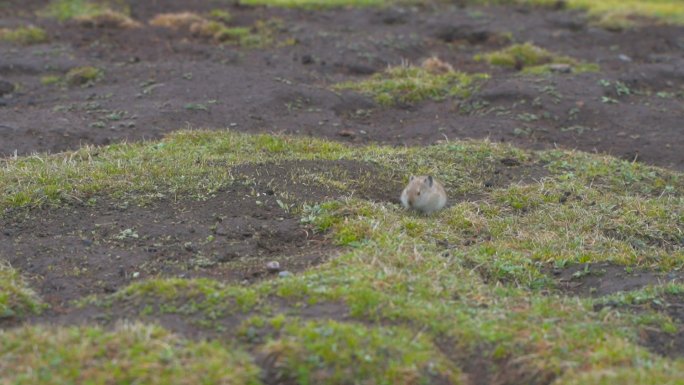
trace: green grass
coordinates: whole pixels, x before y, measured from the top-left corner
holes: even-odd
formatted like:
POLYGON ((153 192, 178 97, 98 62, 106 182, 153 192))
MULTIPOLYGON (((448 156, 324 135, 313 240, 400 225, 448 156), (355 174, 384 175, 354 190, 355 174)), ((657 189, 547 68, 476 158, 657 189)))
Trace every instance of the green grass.
POLYGON ((317 8, 344 7, 342 6, 381 6, 389 3, 389 0, 239 0, 240 4, 247 5, 263 5, 279 7, 294 7, 317 8))
POLYGON ((460 72, 451 71, 441 74, 436 74, 420 67, 408 66, 398 66, 389 68, 382 73, 376 74, 366 80, 355 82, 348 82, 336 84, 333 89, 340 90, 354 90, 374 97, 377 102, 382 105, 391 105, 397 103, 414 103, 429 99, 438 101, 450 97, 466 98, 476 89, 480 82, 488 78, 487 74, 468 74, 460 72))
MULTIPOLYGON (((566 5, 572 9, 586 10, 591 17, 600 25, 612 29, 620 29, 638 24, 638 18, 650 18, 671 24, 684 24, 684 3, 678 0, 565 0, 566 5)), ((523 4, 547 6, 553 6, 557 5, 557 0, 469 0, 470 3, 483 4, 523 4)))
POLYGON ((217 384, 236 385, 260 383, 257 378, 258 370, 249 355, 228 345, 223 345, 217 342, 192 342, 184 340, 158 327, 135 324, 121 324, 113 332, 94 327, 68 328, 29 326, 11 330, 0 331, 0 370, 3 384, 65 384, 69 383, 106 384, 142 383, 147 384, 217 384))
POLYGON ((41 302, 32 290, 29 289, 26 284, 16 271, 4 263, 0 262, 0 320, 7 318, 19 318, 29 315, 39 313, 42 308, 41 302))
POLYGON ((89 18, 108 13, 114 13, 114 10, 121 12, 124 16, 130 13, 127 5, 121 0, 102 1, 92 0, 51 0, 43 9, 38 12, 40 16, 54 18, 60 21, 65 21, 80 18, 89 18))
POLYGON ((21 27, 14 29, 8 29, 0 28, 0 41, 6 41, 26 45, 43 43, 48 41, 48 35, 42 28, 31 26, 26 27, 21 27))
POLYGON ((71 86, 82 86, 94 83, 102 79, 104 75, 102 70, 98 68, 90 66, 82 66, 80 67, 73 68, 66 73, 64 77, 64 81, 71 86))
POLYGON ((566 64, 571 66, 573 72, 577 73, 590 71, 594 72, 599 70, 599 66, 595 64, 582 63, 570 57, 558 55, 528 42, 524 44, 515 44, 501 50, 485 54, 479 54, 475 56, 475 60, 480 61, 485 61, 491 65, 521 69, 523 73, 536 74, 550 73, 552 64, 566 64))
MULTIPOLYGON (((641 303, 683 291, 675 286, 644 289, 630 297, 599 299, 569 297, 554 291, 554 281, 542 272, 547 267, 602 261, 664 269, 684 266, 684 178, 683 174, 597 155, 559 150, 533 152, 483 141, 464 141, 419 148, 376 146, 349 146, 319 139, 209 131, 182 131, 158 141, 85 148, 69 153, 5 159, 0 168, 0 210, 9 210, 82 201, 96 202, 100 196, 131 201, 158 199, 203 199, 240 181, 231 169, 244 163, 347 159, 370 163, 393 174, 378 174, 372 183, 386 183, 415 174, 433 174, 445 183, 453 205, 431 217, 413 214, 392 203, 346 198, 294 207, 303 220, 344 248, 343 255, 305 273, 246 286, 225 284, 211 280, 154 279, 137 282, 113 294, 91 298, 83 303, 115 319, 120 313, 149 320, 171 316, 235 344, 229 349, 210 344, 202 361, 196 361, 198 345, 186 342, 167 343, 167 333, 155 328, 141 344, 127 330, 112 333, 86 327, 71 329, 26 328, 0 335, 1 344, 11 341, 12 353, 0 362, 18 368, 41 367, 55 379, 81 379, 83 361, 96 360, 87 372, 96 382, 122 367, 159 367, 157 346, 163 345, 171 363, 154 372, 159 381, 193 377, 199 373, 251 367, 250 360, 267 357, 270 376, 299 383, 346 384, 352 379, 381 384, 433 382, 440 379, 463 384, 464 363, 477 359, 495 373, 510 363, 516 370, 501 375, 534 375, 563 384, 604 383, 619 379, 628 384, 678 383, 684 360, 660 357, 637 344, 644 329, 670 332, 683 326, 647 307, 639 314, 619 305, 594 312, 594 305, 610 300, 619 303, 641 303), (519 161, 520 169, 537 172, 536 180, 484 189, 483 184, 501 165, 502 158, 519 161), (113 346, 114 356, 89 355, 94 346, 113 346), (336 310, 316 312, 317 307, 331 307, 336 310), (69 363, 65 366, 49 366, 50 362, 69 363)), ((354 185, 341 174, 318 176, 312 171, 282 178, 302 178, 333 186, 354 185)), ((249 368, 240 383, 255 381, 260 377, 249 368)))

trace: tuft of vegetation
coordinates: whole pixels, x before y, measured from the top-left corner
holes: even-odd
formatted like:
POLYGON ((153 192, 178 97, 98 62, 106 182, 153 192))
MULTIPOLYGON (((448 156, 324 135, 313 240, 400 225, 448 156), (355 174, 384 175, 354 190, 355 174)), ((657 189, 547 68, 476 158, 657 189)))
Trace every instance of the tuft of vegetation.
POLYGON ((43 43, 48 41, 48 35, 42 28, 31 26, 21 27, 13 29, 0 28, 0 41, 6 41, 14 43, 27 45, 43 43))
POLYGON ((369 6, 383 6, 391 2, 387 0, 239 0, 239 3, 245 5, 257 6, 261 5, 279 7, 287 7, 292 8, 296 7, 307 8, 329 8, 351 6, 360 6, 364 7, 369 6))
POLYGON ((501 50, 481 55, 482 54, 475 55, 475 60, 480 61, 485 61, 491 65, 520 69, 525 73, 536 74, 549 73, 554 69, 554 65, 567 65, 572 72, 579 72, 598 71, 599 67, 595 64, 582 63, 570 57, 558 55, 528 42, 524 44, 515 44, 501 50))
POLYGON ((18 273, 5 263, 0 262, 0 320, 7 318, 20 318, 28 315, 40 313, 42 307, 41 302, 33 291, 29 289, 18 273))
POLYGON ((678 0, 565 0, 561 2, 557 0, 467 0, 471 3, 478 4, 515 4, 556 7, 560 4, 572 9, 578 9, 587 11, 591 18, 599 25, 611 29, 620 29, 632 27, 639 24, 650 21, 662 22, 680 25, 684 24, 684 3, 678 0))
POLYGON ((3 383, 30 383, 51 384, 82 383, 97 384, 120 383, 171 384, 185 385, 204 383, 231 385, 258 384, 258 369, 252 361, 250 356, 240 350, 214 342, 192 342, 184 340, 159 327, 136 324, 120 324, 114 331, 108 331, 95 327, 80 327, 64 328, 36 326, 27 326, 17 329, 0 331, 0 370, 3 374, 3 383))
MULTIPOLYGON (((54 18, 60 21, 66 21, 74 19, 80 20, 86 23, 89 21, 94 21, 101 17, 105 20, 108 18, 111 20, 116 19, 120 21, 124 18, 127 18, 130 13, 129 7, 123 1, 117 0, 106 1, 86 0, 51 0, 48 5, 39 11, 40 16, 54 18)), ((134 23, 131 19, 130 23, 134 23)))
POLYGON ((134 20, 125 14, 107 9, 103 10, 103 11, 90 14, 81 15, 74 17, 74 20, 83 26, 94 28, 119 28, 123 29, 136 28, 142 27, 140 23, 134 20))
POLYGON ((356 82, 345 82, 334 85, 335 90, 354 90, 374 97, 377 102, 382 105, 391 105, 397 103, 414 103, 429 99, 437 101, 452 97, 466 98, 479 86, 480 82, 488 78, 487 74, 469 74, 447 70, 436 72, 430 69, 406 65, 391 67, 382 73, 376 74, 367 80, 356 82))
POLYGON ((101 80, 104 76, 103 71, 95 67, 89 66, 84 66, 80 67, 76 67, 67 72, 64 78, 67 85, 74 86, 86 86, 101 80))
POLYGON ((280 19, 259 20, 251 27, 229 27, 224 19, 230 20, 230 14, 213 11, 208 18, 190 12, 163 14, 157 15, 150 21, 150 25, 178 30, 184 30, 197 37, 212 39, 218 42, 224 43, 237 44, 241 46, 253 48, 262 48, 275 45, 289 45, 295 42, 290 39, 278 42, 278 35, 285 29, 280 19))

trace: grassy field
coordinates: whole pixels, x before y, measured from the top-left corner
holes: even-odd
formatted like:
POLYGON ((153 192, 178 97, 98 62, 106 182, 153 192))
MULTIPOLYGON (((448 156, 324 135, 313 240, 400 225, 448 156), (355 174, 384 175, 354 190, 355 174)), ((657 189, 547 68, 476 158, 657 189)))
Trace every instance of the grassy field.
MULTIPOLYGON (((443 140, 429 146, 352 145, 321 138, 272 134, 252 134, 223 130, 181 130, 155 140, 97 146, 84 145, 74 151, 0 158, 0 223, 14 224, 53 211, 102 207, 120 202, 119 212, 131 208, 153 210, 159 202, 207 204, 239 191, 258 207, 265 199, 241 170, 277 170, 268 186, 280 209, 273 217, 294 215, 302 230, 324 238, 326 261, 304 271, 245 282, 157 273, 56 308, 36 284, 43 279, 0 260, 0 384, 352 384, 434 384, 683 385, 684 361, 681 354, 660 354, 684 339, 683 318, 676 311, 684 306, 684 285, 666 277, 684 274, 684 174, 634 161, 570 150, 532 151, 486 140, 443 140), (398 204, 400 189, 370 200, 363 193, 406 183, 411 175, 433 175, 445 185, 450 201, 445 209, 427 217, 406 210, 398 204), (575 268, 570 284, 605 274, 598 266, 615 266, 627 274, 660 274, 661 280, 628 292, 576 294, 556 276, 575 268), (293 188, 302 184, 335 196, 324 199, 301 198, 293 188), (372 172, 352 173, 350 163, 372 172), (315 167, 316 163, 338 165, 336 170, 315 167)), ((493 77, 483 71, 516 68, 531 79, 555 75, 552 65, 567 65, 582 76, 600 71, 599 65, 519 41, 506 47, 498 46, 473 58, 485 69, 475 73, 460 72, 433 56, 431 64, 390 66, 367 77, 326 84, 326 92, 356 91, 373 99, 379 108, 439 101, 457 102, 470 96, 493 77)), ((159 19, 133 21, 124 1, 56 0, 36 13, 52 27, 75 20, 93 26, 103 17, 133 30, 146 23, 173 30, 189 18, 201 28, 194 33, 214 43, 231 43, 235 47, 282 48, 296 43, 295 39, 278 40, 279 21, 258 20, 251 26, 237 26, 228 11, 166 15, 159 19)), ((564 7, 585 10, 592 23, 618 30, 650 23, 684 24, 684 2, 672 0, 566 0, 564 7)), ((79 66, 39 79, 44 87, 80 89, 106 82, 113 73, 97 66, 79 66)), ((288 7, 383 6, 397 2, 377 0, 240 0, 242 5, 288 7)), ((0 28, 0 40, 17 48, 53 40, 40 26, 0 28)), ((471 0, 472 4, 520 4, 544 7, 559 5, 556 0, 471 0)), ((124 225, 108 238, 124 243, 145 230, 124 225)), ((630 96, 631 90, 618 79, 605 78, 598 83, 630 96)), ((206 104, 182 102, 183 113, 210 113, 206 104)), ((341 125, 340 138, 362 135, 341 125)), ((674 91, 653 91, 658 98, 674 98, 674 91)), ((520 113, 520 120, 539 120, 537 115, 520 113)), ((605 94, 599 103, 619 103, 605 94)), ((213 233, 202 242, 215 242, 213 233)))
MULTIPOLYGON (((219 383, 259 383, 255 360, 262 356, 271 357, 269 374, 303 383, 343 384, 350 378, 365 378, 374 383, 414 383, 440 378, 459 383, 467 381, 462 365, 475 358, 484 359, 495 374, 552 379, 564 384, 624 383, 643 384, 678 383, 684 361, 657 356, 639 345, 639 332, 647 328, 673 333, 678 327, 667 315, 650 310, 634 313, 613 305, 594 311, 595 304, 653 301, 683 292, 684 286, 671 284, 615 299, 564 296, 543 269, 587 262, 609 261, 627 266, 647 266, 657 270, 683 266, 684 178, 681 174, 605 157, 562 151, 530 152, 485 142, 453 142, 426 148, 352 147, 322 140, 225 132, 185 131, 161 141, 82 149, 71 153, 4 160, 0 174, 3 211, 89 200, 101 196, 124 197, 142 204, 166 195, 200 200, 233 183, 228 169, 239 164, 304 159, 323 160, 358 159, 389 171, 366 183, 386 183, 393 175, 434 174, 444 181, 452 198, 450 208, 428 218, 406 212, 396 204, 347 198, 325 202, 309 202, 297 206, 303 221, 313 224, 346 250, 339 258, 299 275, 245 287, 225 285, 211 280, 154 279, 142 281, 114 294, 91 298, 83 303, 116 314, 118 309, 133 307, 148 319, 172 313, 191 320, 199 328, 236 337, 200 345, 171 335, 159 328, 135 324, 111 331, 90 327, 27 326, 0 333, 0 368, 16 368, 4 383, 102 381, 114 367, 122 382, 142 371, 160 383, 192 383, 193 373, 205 372, 219 383), (483 184, 503 159, 522 169, 536 169, 537 180, 483 189, 483 184), (332 314, 303 316, 305 309, 324 307, 339 309, 332 314), (225 321, 237 319, 237 327, 225 330, 225 321)), ((12 270, 4 269, 11 281, 1 287, 5 314, 24 314, 40 311, 39 301, 12 270)), ((328 180, 323 183, 346 185, 344 180, 328 180)))

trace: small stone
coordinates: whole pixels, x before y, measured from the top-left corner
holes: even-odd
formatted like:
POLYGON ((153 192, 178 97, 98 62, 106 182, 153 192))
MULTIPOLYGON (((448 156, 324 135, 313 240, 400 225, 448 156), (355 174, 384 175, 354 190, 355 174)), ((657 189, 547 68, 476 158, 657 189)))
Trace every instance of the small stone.
POLYGON ((280 271, 280 266, 279 262, 275 261, 271 261, 266 264, 266 268, 269 273, 275 273, 280 271))
POLYGON ((556 63, 558 64, 553 64, 549 65, 549 69, 553 72, 560 73, 571 73, 572 71, 572 66, 568 64, 556 63))
POLYGON ((632 58, 624 54, 621 54, 617 56, 621 61, 628 62, 632 62, 632 58))
POLYGON ((140 275, 140 273, 138 272, 133 272, 132 277, 134 278, 138 278, 140 275))
POLYGON ((312 56, 307 54, 305 55, 303 55, 301 59, 302 64, 306 65, 314 63, 314 60, 312 56))
POLYGON ((15 85, 7 81, 1 80, 0 81, 0 96, 1 96, 12 93, 15 89, 15 85))
POLYGON ((279 277, 282 278, 288 277, 292 275, 293 274, 288 271, 280 271, 278 274, 279 277))

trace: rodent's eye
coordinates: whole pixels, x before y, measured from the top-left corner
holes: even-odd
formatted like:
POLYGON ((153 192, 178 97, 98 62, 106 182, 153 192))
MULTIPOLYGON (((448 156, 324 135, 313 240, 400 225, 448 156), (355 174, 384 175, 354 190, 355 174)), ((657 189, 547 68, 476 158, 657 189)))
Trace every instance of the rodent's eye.
POLYGON ((418 190, 417 195, 420 196, 421 192, 419 191, 418 190))

